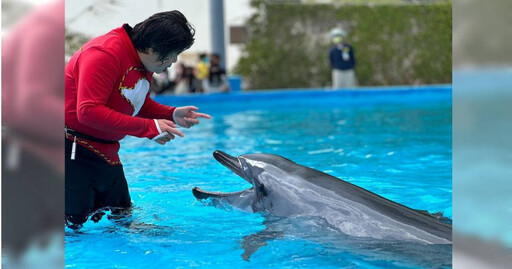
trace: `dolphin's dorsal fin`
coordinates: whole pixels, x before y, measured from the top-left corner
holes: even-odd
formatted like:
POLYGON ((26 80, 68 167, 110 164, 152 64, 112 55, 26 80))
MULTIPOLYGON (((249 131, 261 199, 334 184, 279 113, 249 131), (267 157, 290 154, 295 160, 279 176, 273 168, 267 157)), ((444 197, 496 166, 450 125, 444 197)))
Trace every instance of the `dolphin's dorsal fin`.
POLYGON ((434 218, 443 223, 452 225, 452 219, 451 219, 447 217, 441 212, 430 213, 429 211, 425 210, 414 210, 420 213, 434 218))

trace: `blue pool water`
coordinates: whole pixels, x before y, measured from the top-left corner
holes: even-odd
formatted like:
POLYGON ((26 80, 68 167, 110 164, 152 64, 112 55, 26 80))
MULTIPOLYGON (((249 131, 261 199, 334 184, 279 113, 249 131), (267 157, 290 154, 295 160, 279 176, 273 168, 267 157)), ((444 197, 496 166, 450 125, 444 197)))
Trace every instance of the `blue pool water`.
POLYGON ((281 155, 298 163, 333 175, 412 208, 440 212, 451 218, 452 191, 451 88, 442 86, 417 90, 397 89, 354 91, 302 91, 179 97, 156 97, 157 101, 176 106, 195 105, 213 117, 190 129, 183 129, 185 136, 163 147, 149 140, 128 137, 122 141, 121 156, 135 207, 130 228, 115 224, 105 217, 98 223, 87 222, 80 234, 66 229, 66 268, 174 268, 197 267, 236 268, 293 267, 332 268, 412 268, 451 267, 451 245, 441 246, 352 238, 324 225, 320 219, 287 219, 281 221, 282 233, 257 250, 248 262, 241 259, 243 238, 265 229, 265 221, 270 217, 262 213, 249 213, 225 206, 217 207, 208 202, 196 201, 191 191, 195 186, 212 191, 236 191, 251 187, 248 183, 215 161, 211 153, 218 149, 233 155, 261 152, 281 155))

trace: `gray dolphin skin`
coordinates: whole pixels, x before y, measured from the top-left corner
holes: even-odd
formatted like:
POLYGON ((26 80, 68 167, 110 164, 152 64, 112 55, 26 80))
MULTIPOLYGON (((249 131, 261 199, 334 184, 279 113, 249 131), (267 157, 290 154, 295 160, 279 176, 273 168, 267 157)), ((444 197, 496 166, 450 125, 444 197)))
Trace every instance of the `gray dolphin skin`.
POLYGON ((234 157, 220 151, 216 151, 212 154, 216 160, 252 185, 249 189, 233 193, 211 192, 205 191, 195 187, 192 194, 198 199, 205 199, 210 198, 224 201, 247 212, 265 212, 276 217, 290 217, 303 216, 320 217, 325 220, 327 224, 350 236, 392 240, 399 240, 429 244, 452 244, 452 225, 425 211, 415 210, 380 196, 350 183, 317 170, 300 165, 280 156, 269 154, 248 154, 234 157))

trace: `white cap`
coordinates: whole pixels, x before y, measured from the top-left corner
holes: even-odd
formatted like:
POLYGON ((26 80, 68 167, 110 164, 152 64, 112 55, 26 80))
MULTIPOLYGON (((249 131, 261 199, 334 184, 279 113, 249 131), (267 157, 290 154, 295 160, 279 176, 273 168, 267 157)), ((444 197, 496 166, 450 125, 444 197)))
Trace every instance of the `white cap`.
POLYGON ((331 39, 332 38, 336 36, 346 36, 346 32, 343 30, 339 28, 334 28, 330 31, 329 35, 331 39))

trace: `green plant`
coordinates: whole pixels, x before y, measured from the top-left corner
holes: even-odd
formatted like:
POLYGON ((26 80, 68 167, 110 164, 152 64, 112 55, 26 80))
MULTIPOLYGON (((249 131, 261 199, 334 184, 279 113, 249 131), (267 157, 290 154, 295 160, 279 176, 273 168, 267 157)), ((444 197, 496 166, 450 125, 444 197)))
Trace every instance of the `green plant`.
POLYGON ((451 2, 423 5, 348 5, 336 7, 329 5, 272 4, 265 1, 253 1, 253 6, 259 10, 247 23, 250 39, 234 71, 242 75, 252 89, 323 87, 330 85, 330 68, 327 57, 330 44, 327 34, 331 28, 340 25, 348 32, 347 40, 354 46, 357 63, 356 72, 360 86, 451 83, 451 61, 452 57, 451 34, 451 2))

